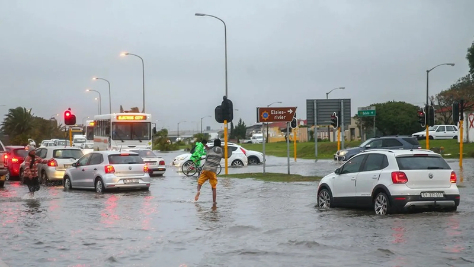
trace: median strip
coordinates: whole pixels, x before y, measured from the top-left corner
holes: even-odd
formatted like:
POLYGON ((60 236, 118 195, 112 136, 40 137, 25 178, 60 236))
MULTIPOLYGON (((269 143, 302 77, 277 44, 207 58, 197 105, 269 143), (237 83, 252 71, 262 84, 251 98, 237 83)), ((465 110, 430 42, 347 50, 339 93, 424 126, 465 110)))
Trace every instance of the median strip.
POLYGON ((240 178, 238 179, 249 178, 263 181, 272 182, 311 182, 320 181, 321 177, 315 176, 304 176, 297 174, 293 174, 271 173, 242 173, 238 174, 221 175, 218 177, 235 178, 240 178))

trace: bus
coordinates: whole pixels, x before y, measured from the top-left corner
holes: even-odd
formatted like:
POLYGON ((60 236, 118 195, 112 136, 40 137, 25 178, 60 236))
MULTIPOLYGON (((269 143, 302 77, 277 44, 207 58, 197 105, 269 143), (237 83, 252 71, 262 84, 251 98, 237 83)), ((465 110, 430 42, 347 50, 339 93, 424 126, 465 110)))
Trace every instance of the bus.
POLYGON ((84 130, 83 130, 86 137, 86 140, 91 141, 95 140, 94 139, 94 120, 86 120, 86 122, 84 126, 83 125, 84 130))
POLYGON ((152 119, 151 114, 141 113, 113 113, 115 114, 95 115, 94 118, 94 150, 98 151, 109 150, 116 150, 134 148, 152 149, 152 140, 151 125, 152 119))

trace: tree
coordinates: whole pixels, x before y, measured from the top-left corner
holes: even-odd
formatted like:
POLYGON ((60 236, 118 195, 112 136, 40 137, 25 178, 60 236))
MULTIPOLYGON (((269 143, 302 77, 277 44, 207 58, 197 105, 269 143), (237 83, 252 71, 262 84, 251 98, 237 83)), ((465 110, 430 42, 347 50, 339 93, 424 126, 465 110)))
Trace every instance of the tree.
POLYGON ((177 150, 179 146, 175 143, 176 144, 171 144, 170 140, 168 138, 168 130, 166 129, 160 129, 154 136, 153 145, 153 149, 159 150, 162 151, 170 151, 177 150))
POLYGON ((31 131, 33 128, 33 116, 31 113, 31 109, 27 110, 26 108, 22 107, 18 107, 14 109, 9 109, 8 113, 2 124, 2 128, 4 133, 10 136, 10 141, 12 144, 16 144, 20 145, 27 144, 28 138, 32 138, 30 136, 31 131))
POLYGON ((237 139, 245 139, 246 135, 246 132, 247 128, 245 124, 242 120, 243 119, 239 119, 237 126, 234 128, 233 133, 234 137, 237 139))
POLYGON ((440 117, 443 124, 452 124, 452 112, 451 108, 454 101, 464 100, 464 110, 474 110, 474 76, 466 75, 458 80, 455 84, 451 85, 449 89, 442 91, 434 97, 438 106, 436 107, 438 116, 440 117))
POLYGON ((470 71, 469 71, 472 77, 473 76, 474 78, 474 41, 471 46, 468 48, 466 58, 468 61, 470 69, 470 71))
MULTIPOLYGON (((417 112, 419 107, 404 102, 388 101, 390 102, 373 104, 369 106, 376 106, 376 129, 384 135, 409 135, 420 130, 420 124, 418 123, 417 112)), ((361 117, 361 124, 364 129, 373 128, 373 117, 361 117)))

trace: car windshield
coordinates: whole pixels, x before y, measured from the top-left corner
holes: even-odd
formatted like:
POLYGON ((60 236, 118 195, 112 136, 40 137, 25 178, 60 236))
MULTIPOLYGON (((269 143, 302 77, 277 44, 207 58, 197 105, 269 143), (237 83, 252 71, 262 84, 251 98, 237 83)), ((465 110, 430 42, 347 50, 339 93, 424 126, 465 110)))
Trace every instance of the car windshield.
POLYGON ((68 159, 66 158, 78 159, 82 157, 83 155, 82 151, 78 149, 57 149, 53 151, 53 158, 60 159, 68 159))
POLYGON ((364 147, 373 140, 375 139, 373 138, 371 138, 367 140, 362 143, 359 147, 364 147))
POLYGON ((437 126, 432 126, 428 128, 430 132, 431 131, 437 131, 435 130, 439 127, 437 126))
POLYGON ((150 140, 150 123, 144 122, 113 122, 112 139, 115 140, 150 140))
POLYGON ((109 160, 109 163, 112 164, 142 164, 144 163, 142 159, 139 155, 132 155, 125 153, 123 154, 110 155, 108 156, 109 160))
POLYGON ((13 153, 15 156, 24 158, 25 157, 28 155, 28 151, 24 149, 15 149, 13 152, 13 153))
POLYGON ((151 150, 131 150, 131 152, 133 152, 137 153, 142 157, 156 157, 156 154, 151 150))
POLYGON ((451 169, 447 163, 442 157, 438 156, 434 156, 422 155, 418 156, 400 156, 396 158, 398 165, 400 170, 419 170, 440 169, 451 169))

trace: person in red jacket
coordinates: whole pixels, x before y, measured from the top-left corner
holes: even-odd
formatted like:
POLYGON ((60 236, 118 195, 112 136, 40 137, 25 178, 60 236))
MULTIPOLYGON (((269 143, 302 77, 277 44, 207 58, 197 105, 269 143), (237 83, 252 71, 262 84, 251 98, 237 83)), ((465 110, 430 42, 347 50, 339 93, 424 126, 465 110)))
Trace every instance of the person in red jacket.
POLYGON ((28 145, 28 154, 25 159, 24 182, 28 187, 30 196, 32 197, 34 196, 34 192, 39 190, 40 186, 38 176, 38 164, 45 164, 49 161, 44 159, 43 159, 35 155, 35 147, 30 145, 29 147, 28 145))

